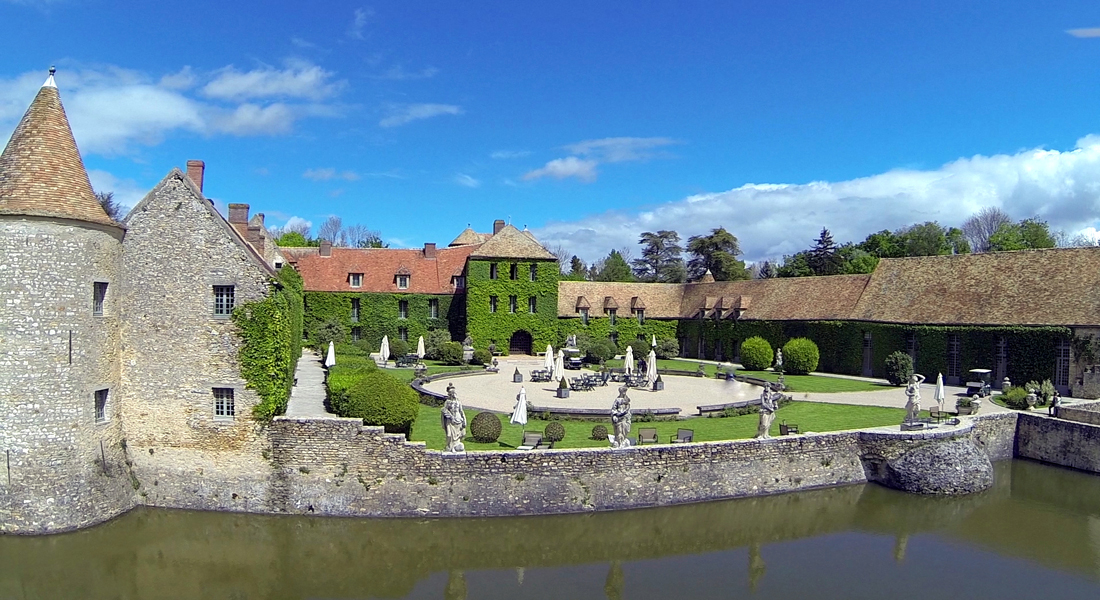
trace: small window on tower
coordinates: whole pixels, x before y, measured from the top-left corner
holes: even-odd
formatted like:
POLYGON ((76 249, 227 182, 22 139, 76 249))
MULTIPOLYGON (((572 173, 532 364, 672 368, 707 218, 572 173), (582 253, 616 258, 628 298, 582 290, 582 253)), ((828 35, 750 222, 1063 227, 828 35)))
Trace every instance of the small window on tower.
POLYGON ((214 300, 214 316, 231 316, 235 303, 235 288, 231 285, 219 285, 213 286, 214 300))
POLYGON ((94 397, 95 423, 103 423, 107 421, 107 405, 109 390, 107 389, 95 390, 94 397))
POLYGON ((104 312, 104 307, 108 284, 107 282, 94 282, 93 287, 93 315, 102 316, 104 312))
POLYGON ((214 416, 215 420, 232 420, 235 416, 235 407, 234 392, 233 388, 213 388, 214 402, 214 416))

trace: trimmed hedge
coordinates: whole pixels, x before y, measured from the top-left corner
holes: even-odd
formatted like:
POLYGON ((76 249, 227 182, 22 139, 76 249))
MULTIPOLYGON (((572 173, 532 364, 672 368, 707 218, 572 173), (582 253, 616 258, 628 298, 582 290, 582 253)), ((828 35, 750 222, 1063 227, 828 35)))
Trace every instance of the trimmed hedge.
POLYGON ((490 412, 479 412, 470 423, 470 433, 474 440, 481 443, 489 443, 496 442, 501 434, 502 430, 502 424, 498 415, 490 412))
POLYGON ((817 369, 819 360, 819 351, 817 345, 808 338, 801 337, 789 340, 782 348, 784 360, 783 369, 785 373, 796 375, 806 375, 817 369))
POLYGON ((440 360, 448 365, 459 365, 463 363, 463 348, 461 343, 457 342, 447 342, 441 346, 439 361, 440 360))
POLYGON ((908 353, 900 351, 895 351, 887 357, 885 362, 886 378, 893 385, 898 386, 907 384, 914 372, 913 363, 912 359, 908 353))
POLYGON ((565 438, 565 427, 559 422, 554 421, 547 424, 544 431, 544 440, 548 442, 558 442, 565 438))
POLYGON ((606 426, 602 425, 595 425, 592 429, 591 435, 591 439, 596 440, 602 440, 600 441, 608 440, 608 430, 606 426))
POLYGON ((757 336, 745 340, 741 346, 741 363, 745 369, 756 371, 764 370, 771 366, 774 355, 771 344, 763 338, 757 336))
POLYGON ((365 425, 383 426, 388 433, 408 433, 419 412, 419 395, 405 383, 378 369, 367 372, 344 393, 341 398, 330 401, 336 413, 343 417, 362 418, 365 425))
POLYGON ((493 357, 489 350, 483 349, 475 349, 472 354, 470 364, 475 365, 482 365, 491 364, 493 357))

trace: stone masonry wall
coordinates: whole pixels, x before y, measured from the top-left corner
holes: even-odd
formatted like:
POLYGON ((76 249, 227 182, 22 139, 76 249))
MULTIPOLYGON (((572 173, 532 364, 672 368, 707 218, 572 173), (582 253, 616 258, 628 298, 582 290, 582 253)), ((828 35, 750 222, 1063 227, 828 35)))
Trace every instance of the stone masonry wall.
POLYGON ((972 417, 974 425, 971 435, 973 441, 977 447, 985 452, 993 462, 1012 459, 1014 455, 1017 424, 1017 412, 993 413, 972 417))
POLYGON ((1021 412, 1018 418, 1016 442, 1016 456, 1096 473, 1100 473, 1100 426, 1092 424, 1075 422, 1043 415, 1021 412))
POLYGON ((1058 417, 1067 420, 1095 425, 1100 425, 1100 401, 1093 403, 1083 403, 1071 405, 1063 405, 1058 408, 1058 417))
POLYGON ((121 435, 118 355, 120 344, 120 229, 61 219, 0 216, 0 531, 31 533, 49 532, 86 526, 112 517, 132 507, 132 492, 121 435), (94 281, 108 283, 102 315, 93 314, 94 281), (106 419, 96 422, 95 391, 107 389, 106 419))

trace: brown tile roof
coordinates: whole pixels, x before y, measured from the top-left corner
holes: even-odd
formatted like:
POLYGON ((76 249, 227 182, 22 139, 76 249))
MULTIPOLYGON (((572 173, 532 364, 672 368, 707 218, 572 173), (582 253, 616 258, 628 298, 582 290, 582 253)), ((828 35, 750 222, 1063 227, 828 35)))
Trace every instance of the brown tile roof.
POLYGON ((467 227, 449 245, 450 247, 462 245, 480 244, 492 237, 492 234, 485 234, 477 233, 471 228, 467 227))
POLYGON ((452 280, 453 276, 462 274, 468 257, 477 247, 472 245, 437 249, 435 259, 425 258, 423 249, 404 249, 372 248, 366 249, 332 248, 332 257, 320 257, 318 248, 279 248, 289 261, 295 265, 303 278, 306 291, 380 292, 435 294, 453 294, 455 290, 452 280), (395 277, 399 272, 407 272, 410 277, 408 289, 398 290, 395 277), (352 289, 349 278, 350 273, 363 273, 362 287, 352 289))
POLYGON ((500 258, 533 259, 555 259, 556 257, 540 245, 529 232, 522 232, 511 225, 506 225, 497 233, 479 247, 470 257, 477 259, 500 258))
POLYGON ((706 315, 711 317, 713 308, 722 308, 724 317, 732 316, 732 308, 744 308, 742 319, 779 320, 822 320, 849 319, 869 277, 868 275, 840 275, 825 277, 781 278, 724 282, 686 284, 679 315, 684 318, 696 317, 701 309, 707 310, 706 315))
MULTIPOLYGON (((680 284, 638 283, 619 283, 576 281, 560 281, 558 292, 558 316, 563 317, 573 317, 577 315, 578 299, 582 297, 589 303, 591 317, 602 316, 606 298, 611 297, 619 307, 634 307, 633 300, 636 297, 645 304, 646 316, 653 318, 679 318, 684 286, 680 284)), ((629 316, 624 313, 618 316, 629 316)))
POLYGON ((60 217, 109 225, 119 225, 108 217, 95 197, 70 128, 57 88, 52 86, 51 80, 41 88, 12 135, 0 158, 0 214, 30 215, 60 217))
POLYGON ((1100 247, 1036 250, 881 260, 853 313, 853 319, 899 323, 945 324, 1068 325, 1100 325, 1100 247))

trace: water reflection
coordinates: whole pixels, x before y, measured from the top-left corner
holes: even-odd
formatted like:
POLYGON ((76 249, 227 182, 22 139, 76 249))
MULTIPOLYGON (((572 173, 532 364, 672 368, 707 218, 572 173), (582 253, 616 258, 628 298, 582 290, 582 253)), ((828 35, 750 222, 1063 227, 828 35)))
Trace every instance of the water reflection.
POLYGON ((1100 477, 1020 461, 997 464, 997 485, 982 495, 953 499, 922 498, 871 486, 853 486, 774 497, 625 512, 531 518, 422 521, 282 517, 141 510, 90 530, 40 538, 0 537, 0 598, 470 598, 725 598, 751 595, 755 598, 897 598, 968 597, 972 598, 1095 597, 1100 593, 1100 477))

